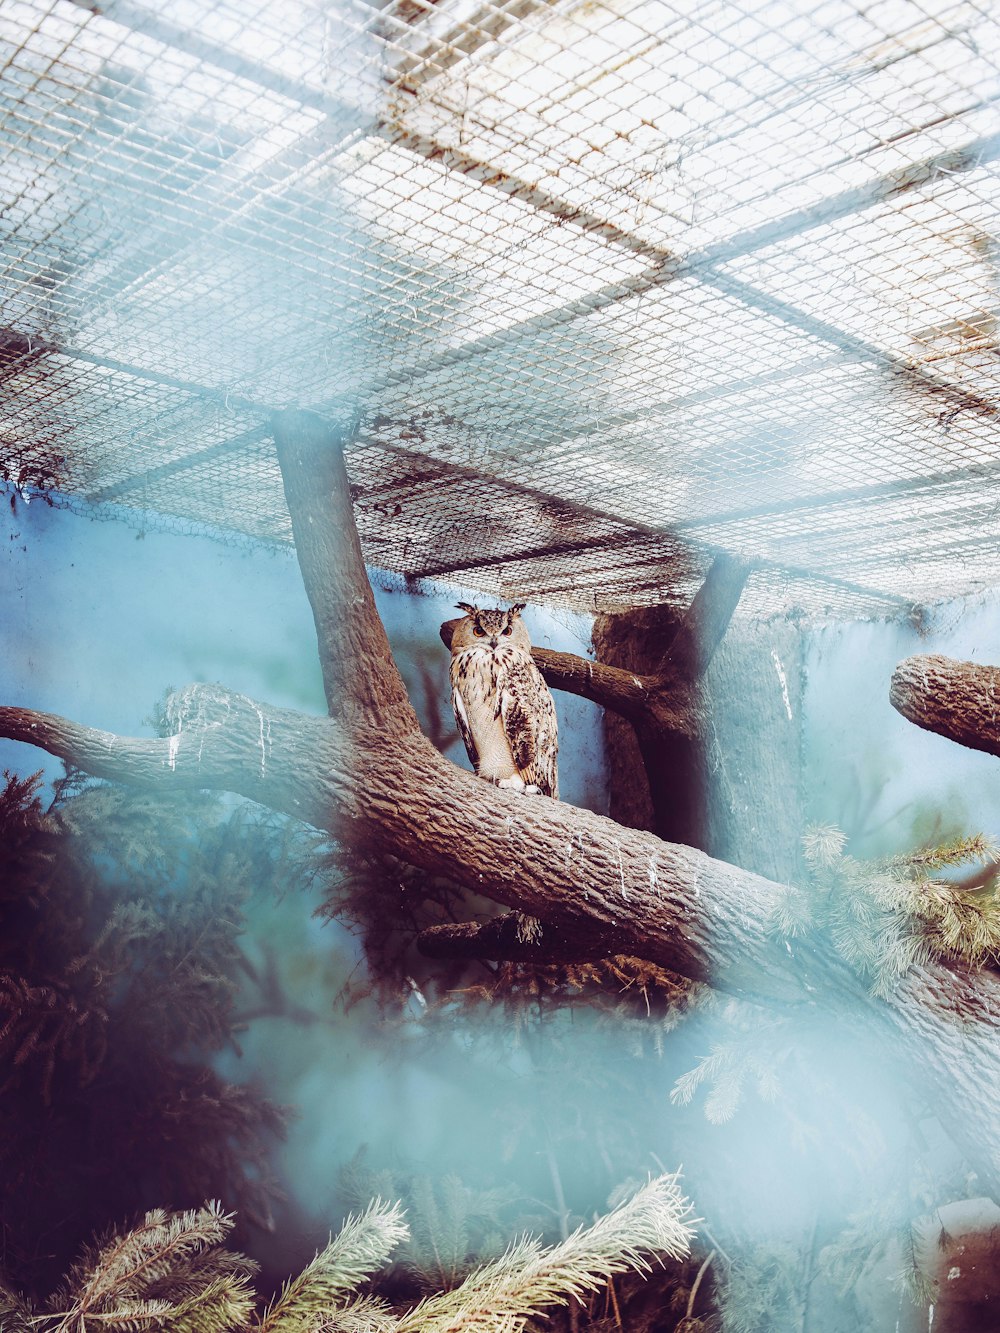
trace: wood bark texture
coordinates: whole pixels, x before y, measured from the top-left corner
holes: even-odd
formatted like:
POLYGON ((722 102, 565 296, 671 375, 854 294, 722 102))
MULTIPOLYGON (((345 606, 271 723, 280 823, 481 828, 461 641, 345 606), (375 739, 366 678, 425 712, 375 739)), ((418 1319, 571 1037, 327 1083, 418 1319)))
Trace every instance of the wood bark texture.
POLYGON ((938 655, 917 655, 904 660, 897 667, 890 682, 890 703, 906 718, 920 727, 939 734, 964 746, 1000 756, 1000 669, 938 655))

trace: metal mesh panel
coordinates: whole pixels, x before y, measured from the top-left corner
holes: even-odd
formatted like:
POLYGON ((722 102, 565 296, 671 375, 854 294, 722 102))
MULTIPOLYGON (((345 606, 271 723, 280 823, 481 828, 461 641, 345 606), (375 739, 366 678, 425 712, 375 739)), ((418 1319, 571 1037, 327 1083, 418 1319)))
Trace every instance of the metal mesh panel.
POLYGON ((34 493, 178 527, 207 523, 248 539, 288 541, 291 533, 266 425, 272 409, 298 404, 362 426, 348 457, 362 538, 370 562, 414 578, 445 577, 492 594, 599 609, 687 599, 720 549, 761 561, 742 603, 747 614, 884 615, 1000 583, 997 295, 1000 24, 985 4, 775 0, 350 0, 310 2, 109 0, 97 9, 69 0, 6 0, 0 12, 0 248, 0 478, 18 502, 34 493))

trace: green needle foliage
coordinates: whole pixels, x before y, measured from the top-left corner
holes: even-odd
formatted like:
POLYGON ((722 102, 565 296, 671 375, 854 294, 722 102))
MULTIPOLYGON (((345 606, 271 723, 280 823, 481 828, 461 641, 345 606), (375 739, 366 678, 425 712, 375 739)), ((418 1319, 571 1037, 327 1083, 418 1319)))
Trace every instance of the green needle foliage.
POLYGON ((666 1175, 653 1180, 632 1197, 588 1228, 578 1230, 562 1243, 548 1249, 532 1238, 519 1239, 498 1259, 474 1271, 459 1287, 424 1301, 399 1321, 397 1333, 521 1333, 530 1316, 600 1289, 617 1274, 633 1269, 648 1273, 652 1258, 665 1254, 676 1260, 688 1254, 692 1237, 691 1206, 680 1192, 677 1175, 666 1175))
MULTIPOLYGON (((845 855, 846 835, 833 825, 815 825, 801 839, 810 877, 807 887, 786 886, 770 925, 787 938, 825 932, 843 958, 864 977, 875 996, 886 997, 910 968, 939 958, 978 967, 1000 960, 1000 903, 993 874, 974 875, 971 887, 933 877, 936 872, 974 864, 989 868, 998 860, 999 849, 983 835, 960 838, 944 845, 867 862, 845 855)), ((708 1120, 719 1125, 733 1118, 748 1088, 754 1089, 763 1102, 775 1102, 781 1090, 780 1068, 795 1048, 783 1019, 765 1020, 739 1004, 728 1003, 723 1015, 733 1037, 715 1042, 709 1054, 676 1081, 670 1096, 675 1105, 688 1105, 699 1090, 706 1090, 705 1113, 708 1120)))
POLYGON ((313 1260, 303 1272, 286 1284, 280 1296, 264 1315, 260 1327, 268 1333, 312 1333, 326 1315, 387 1263, 392 1251, 410 1235, 399 1204, 388 1204, 376 1199, 360 1216, 348 1218, 338 1234, 313 1260))
POLYGON ((362 1297, 340 1310, 326 1317, 319 1323, 310 1325, 311 1333, 393 1333, 399 1323, 386 1303, 374 1297, 362 1297))
POLYGON ((35 1321, 32 1308, 16 1294, 0 1283, 0 1329, 5 1333, 36 1333, 37 1325, 35 1321))
POLYGON ((816 927, 825 928, 843 958, 865 977, 875 995, 886 997, 910 968, 938 959, 979 967, 1000 960, 1000 903, 993 874, 974 875, 971 886, 937 877, 936 873, 973 864, 989 868, 1000 856, 997 846, 983 835, 959 838, 945 845, 872 861, 860 861, 844 853, 845 837, 839 829, 826 825, 808 829, 802 843, 811 878, 810 892, 789 888, 773 923, 779 931, 792 936, 816 927))
POLYGON ((221 1248, 234 1223, 214 1202, 199 1209, 170 1214, 158 1209, 148 1213, 141 1225, 87 1250, 69 1274, 65 1287, 51 1299, 58 1312, 44 1326, 43 1333, 91 1333, 99 1328, 114 1333, 140 1333, 148 1329, 169 1329, 171 1333, 225 1333, 246 1327, 255 1302, 249 1279, 255 1265, 221 1248))
POLYGON ((750 1247, 740 1260, 720 1269, 723 1275, 719 1294, 723 1333, 775 1333, 804 1327, 802 1280, 802 1257, 792 1245, 773 1242, 750 1247))
POLYGON ((0 1286, 0 1327, 7 1333, 95 1333, 99 1329, 117 1333, 374 1333, 521 1333, 533 1313, 602 1288, 613 1276, 630 1270, 644 1273, 664 1254, 678 1260, 688 1252, 692 1235, 691 1208, 679 1190, 677 1176, 666 1175, 652 1181, 602 1219, 551 1249, 528 1237, 515 1242, 502 1257, 473 1271, 458 1288, 427 1299, 404 1313, 357 1289, 372 1278, 409 1234, 398 1204, 375 1201, 359 1216, 349 1218, 338 1233, 260 1318, 254 1316, 253 1263, 223 1248, 234 1219, 213 1202, 186 1212, 151 1211, 138 1227, 111 1235, 85 1250, 49 1303, 52 1313, 36 1317, 14 1292, 0 1286))
POLYGON ((776 1042, 767 1042, 767 1024, 758 1022, 755 1032, 755 1043, 750 1045, 742 1034, 726 1041, 714 1043, 711 1052, 692 1069, 677 1079, 669 1097, 674 1105, 689 1105, 701 1087, 706 1086, 705 1115, 712 1124, 724 1124, 733 1118, 743 1097, 747 1084, 751 1082, 762 1102, 775 1102, 781 1090, 779 1066, 786 1053, 787 1033, 782 1041, 783 1024, 772 1024, 776 1042))

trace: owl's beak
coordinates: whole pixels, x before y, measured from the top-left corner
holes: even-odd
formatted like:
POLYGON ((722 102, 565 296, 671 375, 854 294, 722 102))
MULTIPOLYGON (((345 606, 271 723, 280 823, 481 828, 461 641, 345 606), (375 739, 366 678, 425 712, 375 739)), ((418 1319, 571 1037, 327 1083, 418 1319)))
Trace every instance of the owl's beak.
POLYGON ((490 646, 494 648, 498 646, 498 637, 490 637, 490 646))

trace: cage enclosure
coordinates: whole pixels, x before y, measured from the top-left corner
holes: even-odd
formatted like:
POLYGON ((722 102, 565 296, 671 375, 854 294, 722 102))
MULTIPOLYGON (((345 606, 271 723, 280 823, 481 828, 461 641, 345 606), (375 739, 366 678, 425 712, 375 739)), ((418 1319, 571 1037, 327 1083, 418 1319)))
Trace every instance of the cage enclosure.
POLYGON ((1000 20, 980 3, 620 0, 6 0, 0 13, 1 479, 9 530, 0 731, 7 748, 0 1040, 10 1117, 0 1316, 13 1327, 335 1330, 566 1330, 1000 1328, 999 905, 995 897, 1000 551, 998 320, 1000 20), (534 666, 557 696, 564 800, 503 789, 465 772, 446 681, 455 603, 525 606, 534 666), (307 1061, 334 1062, 376 1028, 412 1084, 427 1171, 388 1163, 405 1132, 389 1116, 370 1169, 357 1166, 377 1080, 323 1120, 329 1081, 306 1090, 307 1061), (306 883, 339 932, 279 946, 310 912, 291 896, 278 929, 266 902, 306 883), (302 1101, 316 1142, 274 1158, 280 1100, 302 1101), (134 685, 151 707, 178 672, 195 678, 146 715, 115 707, 134 685), (451 1164, 442 1142, 465 1118, 483 1137, 451 1164), (83 1181, 123 1143, 115 1186, 83 1181), (301 1064, 282 1083, 281 1025, 301 1064), (556 1248, 504 1247, 525 1228, 556 1248), (45 803, 28 778, 41 766, 56 787, 45 803), (70 765, 63 782, 38 751, 70 765))

